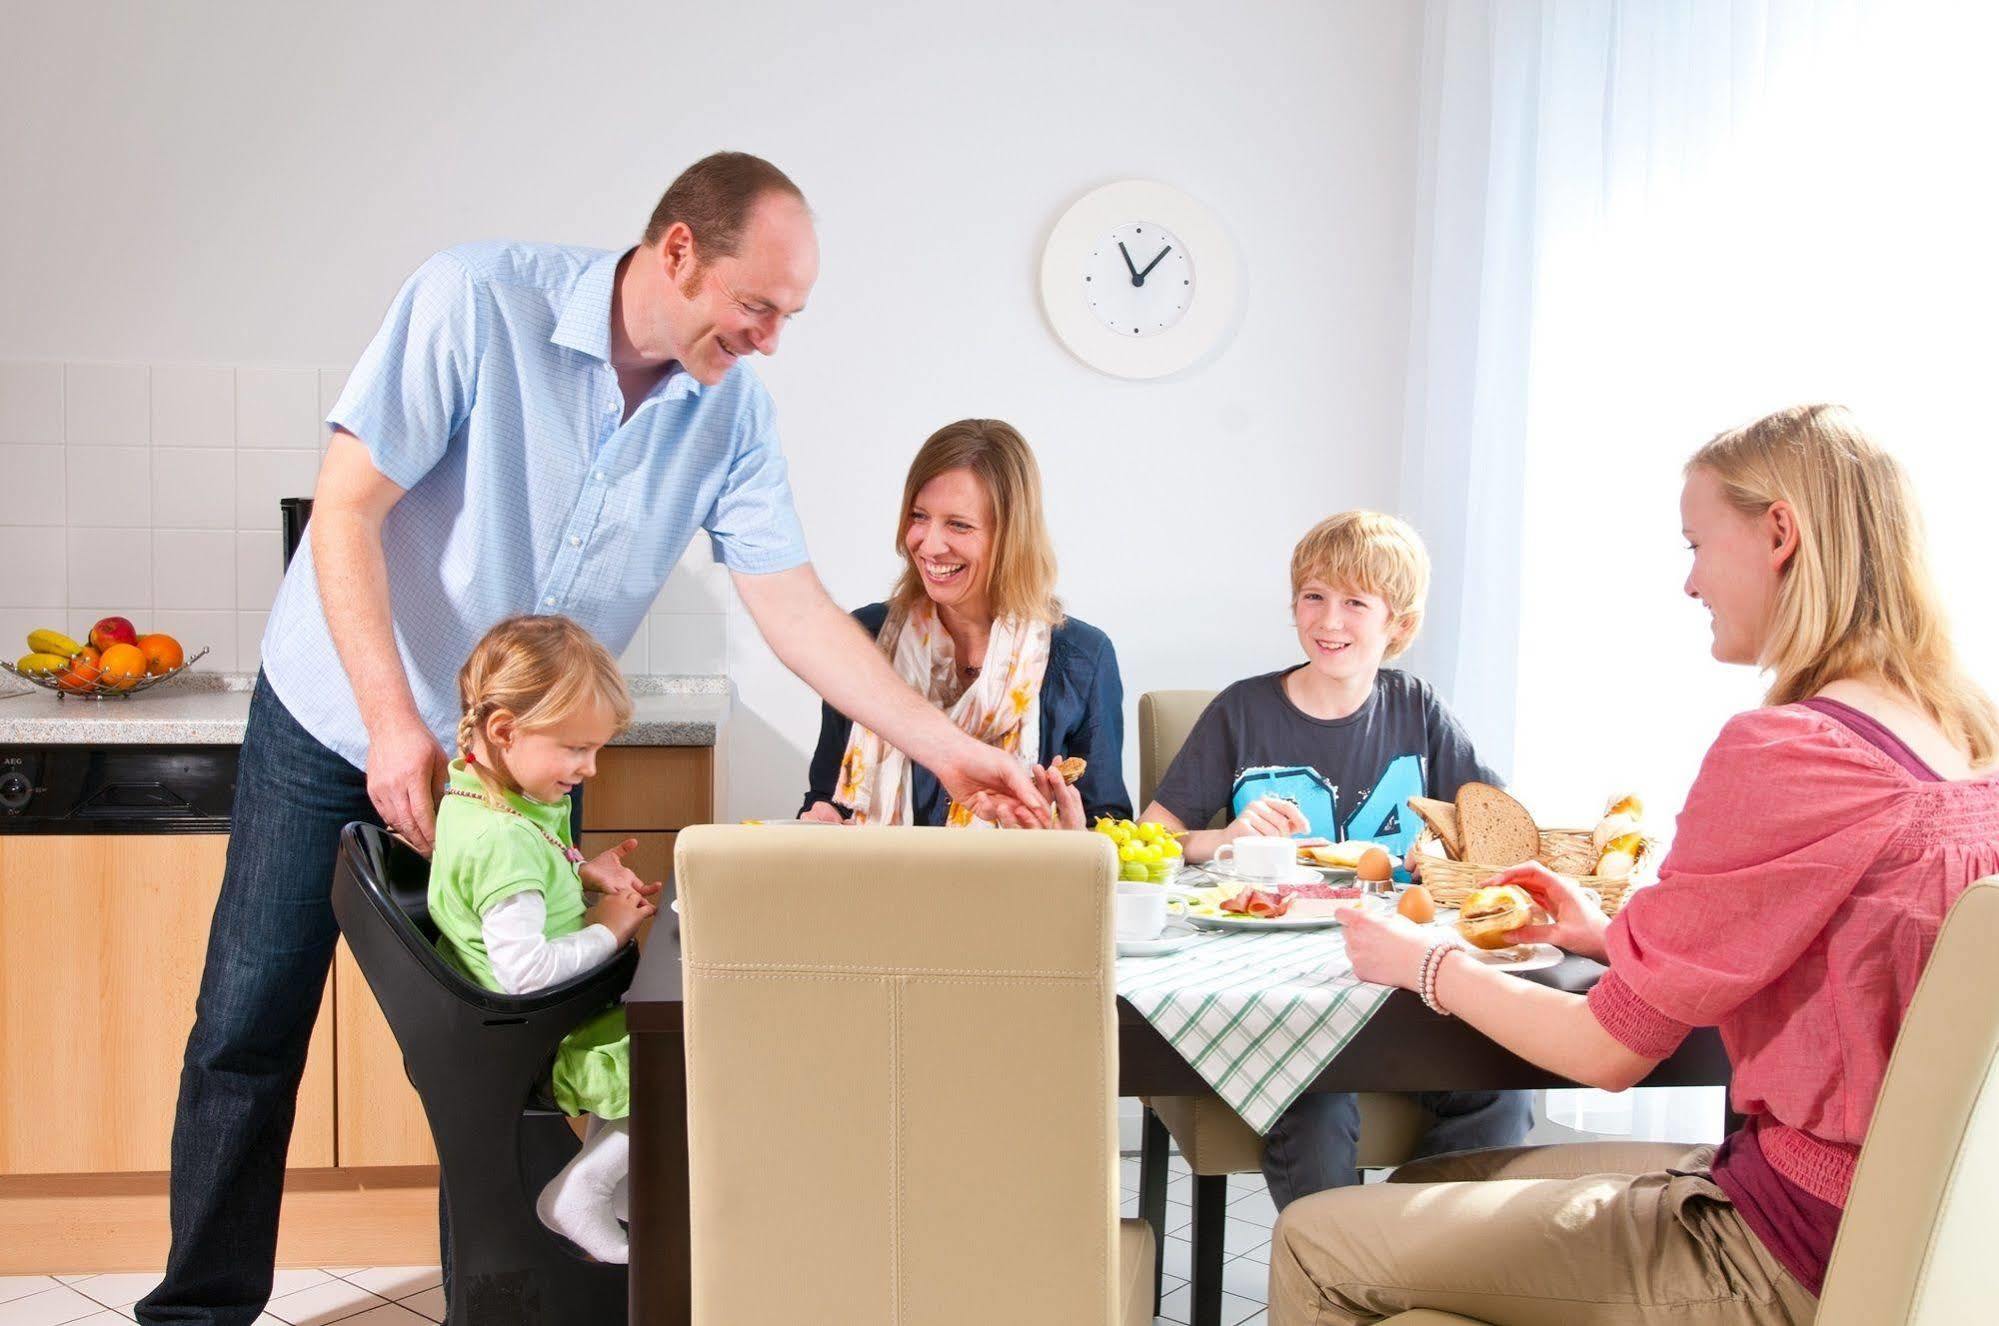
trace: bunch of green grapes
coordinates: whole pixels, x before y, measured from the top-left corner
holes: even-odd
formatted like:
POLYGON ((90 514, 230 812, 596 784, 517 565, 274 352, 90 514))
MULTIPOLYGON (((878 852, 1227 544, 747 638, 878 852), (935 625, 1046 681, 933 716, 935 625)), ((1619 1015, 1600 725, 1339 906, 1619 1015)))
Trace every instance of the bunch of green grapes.
POLYGON ((1120 865, 1120 879, 1138 882, 1166 883, 1172 879, 1178 868, 1182 857, 1181 843, 1167 830, 1157 823, 1144 823, 1100 817, 1093 826, 1094 831, 1108 837, 1116 844, 1120 865))

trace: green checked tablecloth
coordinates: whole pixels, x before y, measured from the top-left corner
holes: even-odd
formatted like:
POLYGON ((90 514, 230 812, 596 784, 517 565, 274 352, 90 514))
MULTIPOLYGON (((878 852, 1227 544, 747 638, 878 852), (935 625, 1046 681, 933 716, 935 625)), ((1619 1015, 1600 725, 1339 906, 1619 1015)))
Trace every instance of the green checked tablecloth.
POLYGON ((1263 1134, 1360 1029, 1392 992, 1388 988, 1363 982, 1353 975, 1340 928, 1322 930, 1249 933, 1208 932, 1168 956, 1116 960, 1117 990, 1258 1134, 1263 1134))

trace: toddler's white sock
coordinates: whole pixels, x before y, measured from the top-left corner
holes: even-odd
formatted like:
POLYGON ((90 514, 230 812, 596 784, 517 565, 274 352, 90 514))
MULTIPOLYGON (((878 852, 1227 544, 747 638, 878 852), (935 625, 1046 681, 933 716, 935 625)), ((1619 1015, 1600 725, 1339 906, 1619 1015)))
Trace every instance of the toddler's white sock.
POLYGON ((624 1264, 629 1260, 629 1240, 613 1212, 612 1194, 629 1171, 629 1135, 625 1120, 615 1120, 592 1130, 577 1155, 546 1185, 535 1204, 540 1221, 601 1262, 624 1264))

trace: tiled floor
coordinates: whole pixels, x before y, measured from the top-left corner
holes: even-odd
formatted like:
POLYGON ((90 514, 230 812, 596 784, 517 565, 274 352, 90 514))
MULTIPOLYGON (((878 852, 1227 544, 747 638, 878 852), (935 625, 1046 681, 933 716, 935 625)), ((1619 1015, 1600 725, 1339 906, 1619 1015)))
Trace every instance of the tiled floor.
MULTIPOLYGON (((439 1272, 434 1266, 278 1271, 271 1302, 258 1326, 421 1326, 444 1319, 439 1272)), ((133 1320, 133 1306, 159 1280, 156 1273, 0 1277, 0 1326, 111 1326, 133 1320)), ((1267 1326, 1264 1313, 1270 1228, 1275 1213, 1260 1175, 1238 1175, 1230 1179, 1230 1214, 1225 1243, 1223 1319, 1225 1326, 1267 1326)), ((1161 1252, 1164 1273, 1160 1323, 1183 1324, 1190 1318, 1191 1174, 1176 1153, 1169 1161, 1167 1236, 1161 1252)), ((1134 1156, 1121 1161, 1124 1216, 1137 1216, 1138 1164, 1134 1156)))
MULTIPOLYGON (((271 1301, 258 1326, 319 1326, 337 1321, 345 1326, 422 1326, 444 1320, 444 1307, 439 1271, 435 1266, 319 1269, 284 1269, 277 1272, 271 1301)), ((0 1326, 114 1326, 134 1320, 133 1307, 159 1280, 157 1273, 0 1277, 0 1326)))
MULTIPOLYGON (((1229 1179, 1229 1214, 1224 1243, 1222 1319, 1224 1326, 1267 1326, 1265 1313, 1270 1232, 1276 1213, 1263 1180, 1259 1174, 1241 1174, 1229 1179)), ((1191 1318, 1191 1174, 1176 1152, 1170 1156, 1166 1237, 1161 1253, 1164 1291, 1156 1323, 1186 1324, 1191 1318)), ((1129 1155, 1121 1161, 1122 1216, 1138 1216, 1138 1159, 1129 1155)), ((1 1316, 0 1326, 9 1326, 1 1316)))

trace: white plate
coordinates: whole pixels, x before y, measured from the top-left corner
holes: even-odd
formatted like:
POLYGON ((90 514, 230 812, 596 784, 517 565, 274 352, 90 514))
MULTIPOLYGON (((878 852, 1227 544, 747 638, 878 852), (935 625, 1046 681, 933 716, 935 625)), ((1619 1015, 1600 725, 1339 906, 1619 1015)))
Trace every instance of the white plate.
POLYGON ((1189 914, 1186 918, 1188 924, 1199 929, 1222 931, 1291 931, 1323 929, 1339 925, 1337 916, 1321 916, 1262 918, 1231 916, 1209 916, 1189 914))
POLYGON ((1533 943, 1496 950, 1484 950, 1467 946, 1465 950, 1469 956, 1485 965, 1512 972, 1524 972, 1544 969, 1558 964, 1563 958, 1563 952, 1553 944, 1533 943))
POLYGON ((1115 941, 1117 957, 1157 957, 1176 952, 1194 940, 1198 936, 1195 932, 1177 923, 1167 926, 1159 937, 1148 940, 1135 940, 1119 939, 1115 941))

